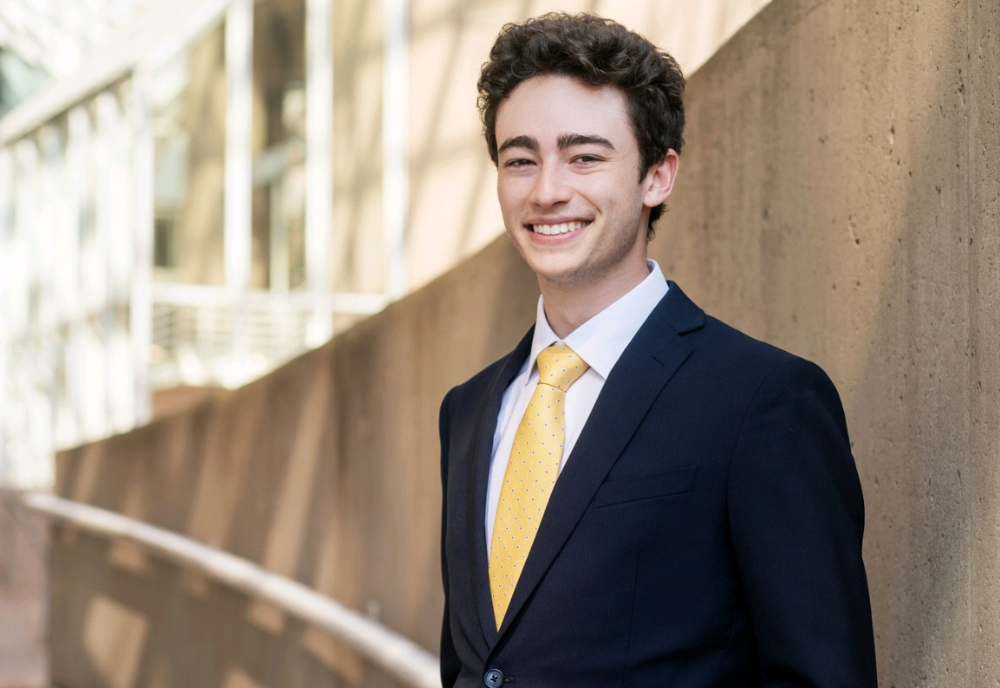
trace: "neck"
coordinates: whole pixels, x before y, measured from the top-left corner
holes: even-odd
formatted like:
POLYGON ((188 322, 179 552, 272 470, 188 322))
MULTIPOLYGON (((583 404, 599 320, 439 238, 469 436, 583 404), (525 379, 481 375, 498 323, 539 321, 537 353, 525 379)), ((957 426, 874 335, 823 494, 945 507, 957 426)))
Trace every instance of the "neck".
POLYGON ((546 319, 554 332, 562 339, 626 294, 643 281, 649 274, 644 255, 642 262, 627 270, 608 278, 574 283, 557 283, 538 277, 539 285, 543 298, 546 319))

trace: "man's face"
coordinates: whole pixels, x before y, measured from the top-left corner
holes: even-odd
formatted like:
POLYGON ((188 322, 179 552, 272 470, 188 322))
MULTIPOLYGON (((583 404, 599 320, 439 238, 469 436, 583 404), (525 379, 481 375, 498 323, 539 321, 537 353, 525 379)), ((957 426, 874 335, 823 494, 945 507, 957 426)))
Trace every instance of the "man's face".
POLYGON ((506 229, 517 249, 542 283, 571 285, 640 280, 647 273, 645 232, 649 209, 664 199, 651 190, 650 175, 639 181, 640 158, 637 143, 630 126, 624 96, 616 87, 592 87, 567 76, 543 75, 521 82, 499 106, 496 123, 498 150, 498 195, 506 229))

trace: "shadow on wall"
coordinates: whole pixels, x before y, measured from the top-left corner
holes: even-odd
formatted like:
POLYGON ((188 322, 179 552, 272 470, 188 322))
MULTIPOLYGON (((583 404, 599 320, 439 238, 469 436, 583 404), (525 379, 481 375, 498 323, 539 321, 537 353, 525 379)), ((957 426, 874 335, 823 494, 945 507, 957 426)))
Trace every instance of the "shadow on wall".
POLYGON ((992 169, 1000 143, 997 126, 998 10, 973 1, 942 7, 901 0, 866 5, 842 0, 803 0, 772 4, 691 79, 688 142, 673 206, 651 251, 707 310, 752 334, 822 363, 844 397, 867 502, 866 558, 871 588, 881 684, 990 686, 1000 673, 1000 614, 996 531, 1000 524, 998 449, 1000 405, 998 201, 1000 176, 992 169))

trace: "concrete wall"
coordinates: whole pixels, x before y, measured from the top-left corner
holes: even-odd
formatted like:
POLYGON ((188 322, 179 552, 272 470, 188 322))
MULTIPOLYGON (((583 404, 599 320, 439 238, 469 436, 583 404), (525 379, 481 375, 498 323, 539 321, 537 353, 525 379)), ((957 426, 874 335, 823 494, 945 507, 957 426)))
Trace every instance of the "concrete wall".
POLYGON ((768 7, 692 78, 690 90, 688 141, 674 202, 651 251, 690 295, 712 312, 752 334, 818 361, 828 370, 843 395, 867 503, 866 555, 872 592, 881 681, 887 686, 994 686, 1000 677, 1000 172, 1000 5, 990 2, 925 3, 914 0, 788 0, 768 7))
MULTIPOLYGON (((1000 416, 1000 141, 996 79, 1000 66, 1000 9, 975 0, 929 4, 908 0, 779 0, 764 10, 690 80, 688 141, 678 189, 651 249, 668 274, 709 311, 753 334, 816 360, 830 372, 844 398, 868 508, 866 549, 883 686, 995 686, 1000 670, 1000 416)), ((169 527, 304 581, 435 649, 439 614, 437 404, 446 389, 508 350, 531 322, 536 294, 535 281, 502 239, 424 289, 259 382, 144 429, 60 455, 58 493, 169 527)), ((270 609, 133 550, 62 529, 53 539, 53 681, 66 686, 225 686, 387 685, 385 678, 337 644, 270 609)))

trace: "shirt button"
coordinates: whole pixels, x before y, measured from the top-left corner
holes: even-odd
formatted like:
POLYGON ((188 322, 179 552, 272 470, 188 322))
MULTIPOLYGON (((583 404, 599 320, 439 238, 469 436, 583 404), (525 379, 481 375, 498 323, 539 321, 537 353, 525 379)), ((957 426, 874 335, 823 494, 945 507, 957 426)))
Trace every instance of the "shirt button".
POLYGON ((504 676, 502 672, 496 669, 491 669, 484 675, 484 684, 489 688, 500 688, 504 681, 504 676))

